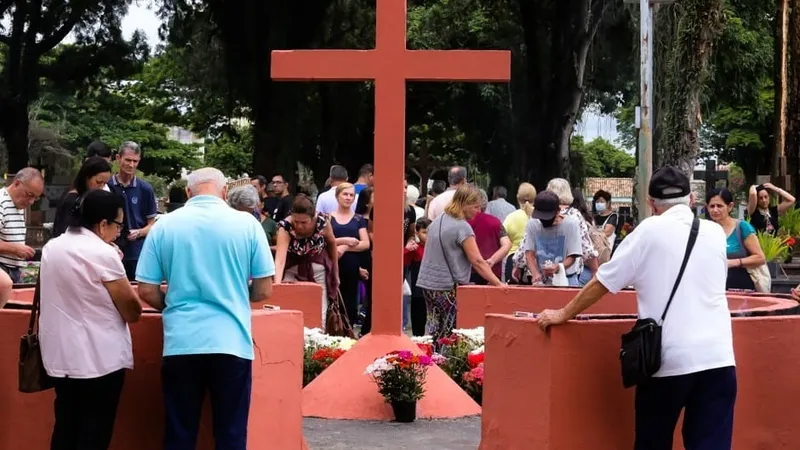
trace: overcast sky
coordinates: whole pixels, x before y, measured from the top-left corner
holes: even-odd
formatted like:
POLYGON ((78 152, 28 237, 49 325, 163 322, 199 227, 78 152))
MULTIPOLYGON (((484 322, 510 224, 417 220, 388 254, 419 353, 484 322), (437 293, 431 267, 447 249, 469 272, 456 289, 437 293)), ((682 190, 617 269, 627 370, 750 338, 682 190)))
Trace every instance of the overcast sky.
MULTIPOLYGON (((158 29, 161 23, 154 11, 148 9, 145 5, 148 2, 142 2, 142 5, 136 5, 135 3, 130 6, 128 14, 123 21, 122 25, 124 34, 126 38, 130 37, 137 28, 143 30, 148 37, 149 42, 152 48, 159 43, 158 33, 158 29)), ((616 128, 616 122, 613 117, 605 116, 601 116, 588 110, 584 115, 582 121, 576 127, 576 134, 583 135, 588 142, 596 137, 602 137, 614 143, 618 136, 616 128)))

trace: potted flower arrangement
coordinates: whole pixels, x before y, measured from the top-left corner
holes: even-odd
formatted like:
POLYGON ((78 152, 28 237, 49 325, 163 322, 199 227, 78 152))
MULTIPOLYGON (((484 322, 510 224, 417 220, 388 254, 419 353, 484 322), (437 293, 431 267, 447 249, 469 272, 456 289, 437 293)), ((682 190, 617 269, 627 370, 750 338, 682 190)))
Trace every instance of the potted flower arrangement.
POLYGON ((472 368, 469 363, 470 353, 484 346, 484 330, 482 326, 474 329, 454 329, 452 334, 438 340, 440 352, 446 359, 440 366, 451 378, 463 388, 465 388, 463 379, 465 373, 469 372, 472 368))
POLYGON ((800 236, 800 209, 794 207, 781 214, 778 219, 779 223, 780 233, 781 234, 787 237, 787 245, 789 248, 788 254, 784 262, 789 263, 793 260, 793 252, 796 241, 796 236, 800 236))
POLYGON ((790 248, 788 244, 789 239, 792 239, 784 236, 774 236, 771 234, 764 232, 758 232, 757 237, 761 248, 763 252, 772 278, 777 277, 777 269, 778 263, 785 260, 790 251, 790 248))
POLYGON ((392 352, 377 359, 366 368, 365 375, 370 376, 377 385, 379 392, 384 398, 386 402, 390 403, 397 422, 410 423, 416 419, 416 402, 424 397, 427 368, 433 364, 432 358, 426 355, 417 355, 407 350, 392 352))

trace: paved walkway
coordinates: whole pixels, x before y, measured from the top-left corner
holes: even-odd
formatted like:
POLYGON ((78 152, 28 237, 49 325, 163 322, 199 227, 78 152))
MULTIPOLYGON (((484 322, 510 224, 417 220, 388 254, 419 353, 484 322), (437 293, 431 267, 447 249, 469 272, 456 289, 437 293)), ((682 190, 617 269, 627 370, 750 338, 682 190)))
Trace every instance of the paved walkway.
POLYGON ((419 420, 410 424, 387 422, 331 420, 304 418, 304 434, 311 450, 413 450, 426 449, 449 450, 477 450, 480 440, 481 424, 479 416, 461 419, 449 420, 419 420))

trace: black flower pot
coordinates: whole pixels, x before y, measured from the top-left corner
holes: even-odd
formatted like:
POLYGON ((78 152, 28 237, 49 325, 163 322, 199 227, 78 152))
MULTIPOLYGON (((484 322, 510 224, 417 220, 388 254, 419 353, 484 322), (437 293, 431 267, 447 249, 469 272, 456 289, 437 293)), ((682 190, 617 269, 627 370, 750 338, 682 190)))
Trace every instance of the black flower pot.
POLYGON ((408 402, 392 401, 391 404, 395 417, 395 422, 406 423, 410 423, 415 421, 416 417, 416 402, 408 402))

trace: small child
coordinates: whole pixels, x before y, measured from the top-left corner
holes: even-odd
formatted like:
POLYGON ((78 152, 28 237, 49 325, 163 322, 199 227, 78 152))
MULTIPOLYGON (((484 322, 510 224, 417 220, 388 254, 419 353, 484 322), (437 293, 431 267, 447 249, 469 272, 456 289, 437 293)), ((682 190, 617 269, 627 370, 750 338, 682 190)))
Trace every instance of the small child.
POLYGON ((413 336, 424 336, 426 331, 427 310, 424 298, 421 289, 417 288, 416 285, 427 239, 427 230, 431 223, 430 219, 424 218, 419 218, 416 223, 416 236, 418 243, 417 249, 412 252, 406 252, 405 257, 409 270, 408 281, 412 291, 410 310, 412 329, 413 336))

